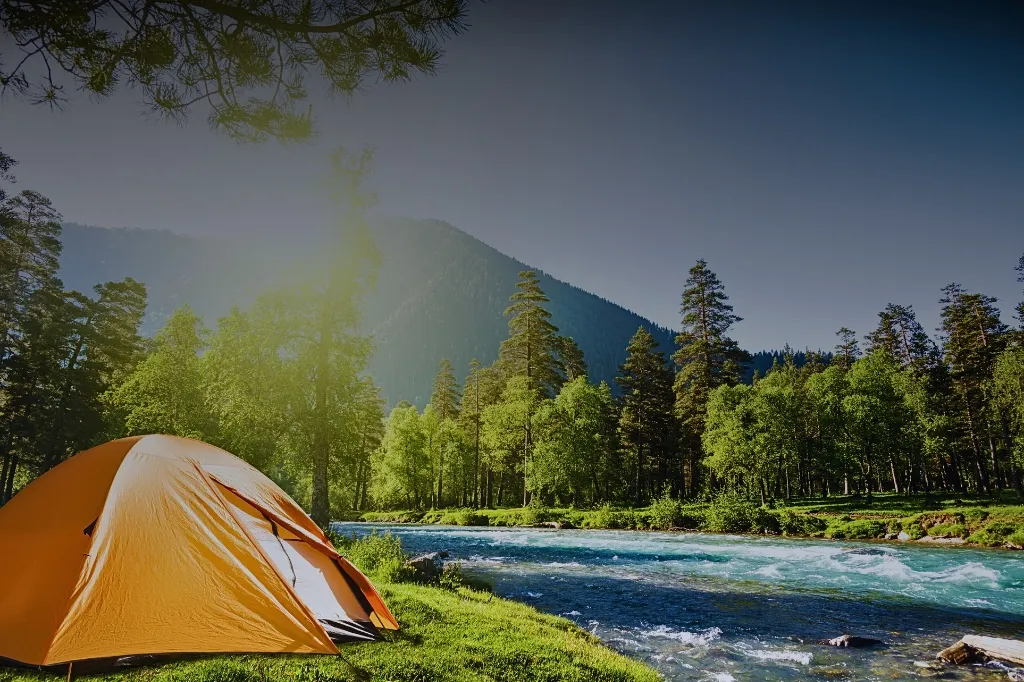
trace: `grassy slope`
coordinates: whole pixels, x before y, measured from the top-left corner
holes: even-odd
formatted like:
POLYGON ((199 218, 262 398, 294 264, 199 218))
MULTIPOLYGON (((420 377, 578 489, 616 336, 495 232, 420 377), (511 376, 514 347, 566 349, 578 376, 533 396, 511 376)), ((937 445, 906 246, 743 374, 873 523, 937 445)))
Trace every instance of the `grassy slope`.
MULTIPOLYGON (((655 682, 661 678, 650 668, 604 648, 595 638, 564 619, 540 613, 528 606, 464 588, 454 591, 412 584, 381 584, 381 593, 403 628, 395 633, 385 633, 386 641, 342 646, 342 656, 219 656, 88 677, 87 679, 123 682, 228 682, 294 680, 298 682, 463 682, 493 680, 504 682, 655 682)), ((54 681, 61 676, 51 673, 0 668, 0 682, 54 681)))
POLYGON ((953 495, 911 496, 880 494, 868 506, 862 498, 835 497, 824 500, 794 500, 788 506, 769 509, 748 505, 684 504, 674 508, 613 509, 608 507, 596 510, 550 509, 510 509, 374 512, 362 514, 359 519, 367 521, 401 523, 441 523, 461 525, 529 526, 558 520, 578 528, 617 528, 643 530, 665 530, 674 527, 715 532, 752 532, 804 537, 818 537, 844 539, 879 539, 888 534, 904 531, 915 540, 928 535, 935 537, 960 537, 975 545, 997 547, 1009 545, 1024 546, 1024 505, 1010 495, 1000 500, 962 500, 953 495))

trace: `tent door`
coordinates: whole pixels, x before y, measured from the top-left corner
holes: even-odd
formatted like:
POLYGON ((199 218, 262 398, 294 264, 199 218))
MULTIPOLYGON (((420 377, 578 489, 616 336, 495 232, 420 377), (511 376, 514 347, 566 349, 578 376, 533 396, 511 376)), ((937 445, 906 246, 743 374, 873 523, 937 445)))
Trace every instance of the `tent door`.
POLYGON ((370 615, 334 560, 310 545, 301 538, 274 523, 246 501, 228 490, 222 488, 225 497, 234 508, 235 515, 273 564, 278 572, 324 627, 328 634, 336 641, 376 639, 376 629, 370 624, 370 615))

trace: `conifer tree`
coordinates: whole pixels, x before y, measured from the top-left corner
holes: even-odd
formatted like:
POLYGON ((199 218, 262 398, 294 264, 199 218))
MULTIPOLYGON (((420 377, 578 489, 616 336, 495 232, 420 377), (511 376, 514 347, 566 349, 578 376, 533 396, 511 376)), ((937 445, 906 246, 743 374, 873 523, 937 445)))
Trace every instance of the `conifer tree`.
MULTIPOLYGON (((983 455, 984 441, 992 437, 987 415, 989 386, 995 363, 1006 342, 1006 326, 1001 322, 995 298, 982 294, 967 293, 957 282, 944 287, 943 307, 941 315, 945 360, 950 370, 950 378, 962 411, 962 427, 972 454, 979 492, 988 492, 990 486, 989 467, 985 464, 983 455)), ((995 446, 990 446, 991 472, 999 485, 1000 473, 995 446)))
POLYGON ((430 402, 440 419, 444 420, 457 418, 460 395, 458 384, 456 380, 451 362, 448 358, 443 358, 439 364, 439 368, 434 380, 430 402))
POLYGON ((912 369, 917 373, 922 373, 937 360, 936 349, 924 329, 917 321, 916 316, 911 306, 903 306, 889 303, 885 309, 879 313, 879 325, 867 338, 869 344, 868 353, 881 352, 903 367, 912 369))
POLYGON ((544 306, 549 300, 541 288, 536 271, 524 271, 519 273, 520 279, 516 286, 516 291, 510 298, 511 305, 504 311, 509 320, 509 336, 500 346, 498 364, 506 377, 522 375, 526 377, 529 387, 547 397, 552 397, 561 387, 563 368, 558 356, 562 345, 559 340, 558 329, 550 320, 551 316, 544 306))
POLYGON ((655 494, 660 494, 664 483, 670 483, 677 494, 684 490, 682 472, 675 467, 678 438, 677 422, 674 414, 675 398, 672 387, 673 376, 663 353, 657 350, 657 341, 647 329, 640 327, 627 345, 627 357, 616 380, 622 392, 621 401, 622 406, 618 429, 622 448, 628 455, 632 469, 629 484, 635 504, 642 504, 655 494))
POLYGON ((458 407, 460 398, 459 389, 450 360, 446 358, 440 362, 439 369, 433 383, 433 388, 430 402, 430 406, 438 422, 438 434, 437 442, 432 444, 436 448, 437 454, 437 477, 436 498, 438 505, 442 506, 444 486, 445 452, 449 449, 451 437, 449 437, 452 431, 449 427, 458 416, 458 407))
POLYGON ((676 409, 683 427, 684 448, 689 452, 689 480, 691 491, 694 495, 700 486, 701 436, 703 432, 708 400, 711 392, 720 385, 734 385, 738 383, 742 367, 750 358, 727 333, 732 326, 743 319, 734 314, 723 285, 704 260, 699 260, 690 270, 682 298, 682 330, 675 340, 679 348, 672 357, 679 369, 675 378, 676 409))
POLYGON ((847 327, 843 327, 835 333, 840 340, 835 349, 833 364, 845 369, 848 369, 860 356, 860 351, 857 340, 856 333, 847 327))
POLYGON ((572 337, 567 337, 563 336, 558 338, 558 352, 559 358, 565 373, 566 382, 570 382, 579 377, 587 378, 587 367, 582 349, 578 345, 572 337))

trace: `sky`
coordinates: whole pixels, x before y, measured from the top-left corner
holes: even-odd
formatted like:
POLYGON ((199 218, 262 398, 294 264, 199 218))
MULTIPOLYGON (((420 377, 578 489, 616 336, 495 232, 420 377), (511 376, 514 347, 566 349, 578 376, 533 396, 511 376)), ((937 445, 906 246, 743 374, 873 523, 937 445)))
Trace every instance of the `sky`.
POLYGON ((69 222, 170 230, 199 235, 255 237, 269 230, 299 234, 325 219, 323 194, 329 153, 338 146, 375 148, 373 185, 384 213, 447 221, 509 255, 675 329, 687 270, 703 257, 724 283, 740 321, 732 334, 746 348, 831 348, 841 325, 867 334, 888 302, 912 305, 929 331, 938 325, 940 288, 952 281, 997 297, 1007 323, 1023 293, 1013 268, 1024 251, 1024 5, 1016 3, 737 1, 623 3, 594 0, 493 0, 470 3, 469 30, 449 41, 440 73, 402 84, 373 84, 349 100, 313 99, 320 136, 305 146, 243 145, 209 131, 199 110, 185 128, 147 119, 131 90, 99 102, 80 98, 58 113, 6 98, 0 105, 0 146, 18 160, 18 185, 48 194, 69 222))

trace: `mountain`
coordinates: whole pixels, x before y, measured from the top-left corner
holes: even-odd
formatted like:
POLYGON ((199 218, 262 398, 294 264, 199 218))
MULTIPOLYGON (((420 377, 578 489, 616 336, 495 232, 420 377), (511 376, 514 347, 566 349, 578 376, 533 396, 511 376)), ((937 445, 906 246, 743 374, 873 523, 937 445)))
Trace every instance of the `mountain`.
MULTIPOLYGON (((377 349, 370 370, 391 405, 404 398, 422 407, 429 398, 432 380, 441 358, 448 357, 462 377, 474 356, 487 365, 495 359, 499 344, 507 336, 507 320, 503 314, 521 270, 531 268, 442 221, 376 218, 372 230, 383 257, 376 290, 365 300, 364 331, 374 337, 377 349)), ((70 223, 64 226, 61 275, 67 287, 88 292, 96 283, 130 276, 148 285, 149 303, 143 331, 153 333, 175 309, 188 302, 211 327, 234 305, 246 306, 261 292, 273 287, 289 266, 315 256, 321 237, 289 234, 230 240, 190 237, 167 231, 93 227, 70 223)), ((674 348, 674 332, 613 303, 538 271, 553 319, 562 334, 573 337, 584 351, 592 380, 613 383, 628 341, 640 325, 649 328, 667 356, 674 348)))

